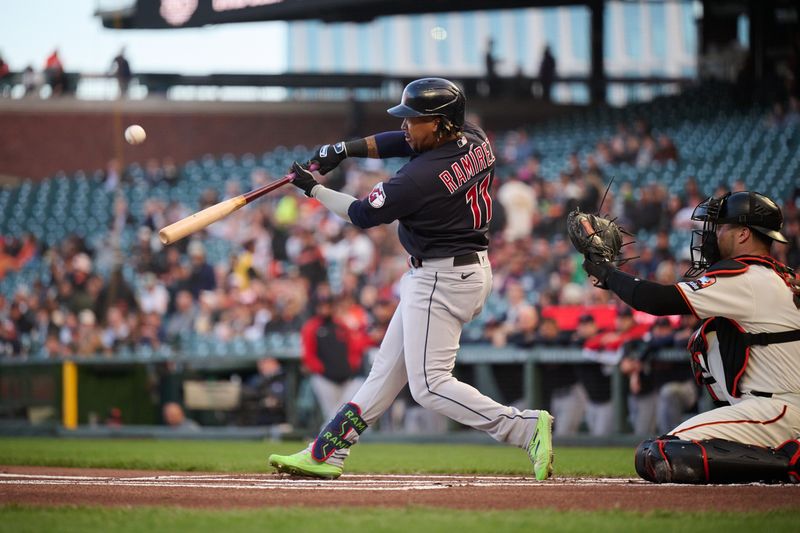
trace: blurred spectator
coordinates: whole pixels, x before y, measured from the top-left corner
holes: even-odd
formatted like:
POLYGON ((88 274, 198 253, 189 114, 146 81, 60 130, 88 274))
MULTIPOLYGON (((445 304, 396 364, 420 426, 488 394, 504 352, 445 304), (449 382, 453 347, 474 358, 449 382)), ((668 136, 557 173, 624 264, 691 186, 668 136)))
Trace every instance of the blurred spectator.
POLYGON ((195 421, 187 417, 186 416, 181 405, 175 402, 168 402, 163 405, 162 410, 162 417, 166 425, 176 430, 189 431, 200 431, 200 425, 195 421))
POLYGON ((11 75, 9 66, 0 54, 0 97, 5 97, 9 95, 12 83, 11 82, 11 75))
POLYGON ((198 240, 194 240, 189 244, 188 253, 191 261, 191 265, 187 281, 187 287, 194 297, 197 299, 202 291, 214 291, 217 286, 216 277, 213 268, 206 260, 205 246, 198 240))
POLYGON ((144 313, 155 313, 164 316, 167 312, 169 300, 169 295, 167 290, 157 276, 152 272, 145 272, 142 277, 142 283, 137 295, 137 300, 139 304, 139 309, 144 313))
POLYGON ((122 47, 119 52, 112 61, 110 72, 117 80, 119 92, 119 98, 126 98, 128 94, 128 89, 132 76, 130 65, 125 55, 125 47, 122 47))
POLYGON ((104 423, 106 427, 115 428, 122 427, 123 423, 122 418, 122 414, 121 410, 117 407, 111 407, 108 412, 107 416, 104 423))
POLYGON ((241 392, 241 418, 239 423, 245 425, 272 425, 286 422, 285 404, 286 390, 285 382, 286 378, 280 363, 276 358, 266 357, 258 360, 257 365, 257 373, 244 381, 241 392))
POLYGON ((274 312, 270 319, 266 324, 263 332, 268 335, 273 334, 288 335, 300 331, 303 324, 302 315, 304 308, 305 302, 297 297, 286 297, 276 303, 274 312))
POLYGON ((255 240, 249 239, 242 244, 242 252, 236 257, 232 272, 235 277, 237 286, 241 289, 247 289, 250 285, 251 279, 260 277, 254 265, 255 240))
POLYGON ((103 350, 103 343, 100 333, 96 327, 96 318, 94 312, 89 309, 82 309, 78 315, 78 326, 76 335, 74 339, 76 355, 85 356, 93 356, 101 354, 103 350))
POLYGON ((107 282, 100 291, 94 303, 94 308, 95 314, 101 321, 105 319, 108 309, 115 307, 119 307, 123 314, 138 311, 138 305, 135 297, 135 293, 124 277, 121 268, 116 268, 111 273, 107 282))
POLYGON ((120 161, 116 158, 112 158, 107 162, 104 178, 104 187, 109 193, 118 189, 122 184, 122 174, 120 161))
POLYGON ((27 233, 20 239, 12 236, 6 237, 0 236, 0 281, 4 278, 7 272, 20 270, 34 258, 38 253, 38 245, 35 238, 31 234, 27 233))
POLYGON ((290 257, 297 266, 299 274, 308 281, 309 287, 309 293, 314 293, 319 284, 327 281, 327 270, 326 263, 321 250, 315 238, 315 234, 309 229, 297 228, 294 236, 289 239, 286 246, 294 249, 288 253, 290 257))
POLYGON ((765 125, 770 128, 783 128, 787 123, 787 115, 785 105, 781 102, 775 102, 771 110, 768 114, 765 120, 765 125))
POLYGON ((27 97, 35 94, 39 86, 39 82, 38 77, 32 66, 28 64, 23 71, 21 79, 24 89, 24 95, 27 97))
POLYGON ((22 347, 14 322, 8 319, 4 319, 0 321, 0 357, 12 357, 21 355, 22 351, 22 347))
POLYGON ((679 158, 678 150, 672 139, 664 134, 660 134, 657 139, 657 146, 652 158, 654 162, 665 163, 669 161, 677 161, 679 158))
POLYGON ((160 270, 154 251, 154 241, 156 237, 150 227, 146 226, 140 226, 136 232, 136 241, 133 245, 133 256, 132 260, 135 270, 143 275, 160 270))
POLYGON ((161 316, 156 313, 143 313, 139 321, 138 327, 134 334, 134 341, 136 349, 142 349, 157 350, 163 341, 162 331, 161 316))
POLYGON ((552 85, 556 76, 556 60, 551 51, 549 44, 545 46, 543 51, 539 69, 539 79, 541 87, 541 96, 544 101, 549 102, 551 101, 551 95, 552 85))
POLYGON ((173 158, 171 157, 165 157, 162 162, 162 179, 171 186, 176 185, 181 177, 180 171, 173 158))
POLYGON ((165 333, 166 341, 174 346, 178 346, 179 340, 182 335, 192 331, 197 314, 197 309, 191 292, 187 290, 180 290, 175 297, 175 311, 169 316, 165 325, 165 333))
POLYGON ((363 352, 363 344, 355 333, 334 314, 334 302, 330 296, 322 296, 317 299, 314 314, 303 326, 301 332, 303 366, 310 374, 311 385, 325 421, 330 420, 340 407, 351 398, 364 381, 361 376, 363 352))
POLYGON ((66 92, 66 86, 67 82, 64 68, 58 53, 58 49, 56 49, 46 58, 44 69, 45 82, 51 87, 51 95, 56 97, 60 96, 66 92))
POLYGON ((537 205, 537 200, 535 191, 531 185, 517 175, 499 186, 496 197, 498 202, 502 204, 506 214, 506 224, 503 236, 506 240, 511 241, 529 237, 532 232, 534 216, 537 205))
POLYGON ((104 352, 108 356, 112 356, 124 347, 129 347, 131 340, 131 334, 130 327, 120 307, 111 307, 108 311, 105 322, 105 325, 100 334, 104 352))
POLYGON ((485 69, 485 77, 488 88, 488 95, 492 97, 498 97, 501 91, 500 80, 497 71, 497 66, 498 60, 494 54, 494 40, 490 37, 487 41, 486 48, 484 55, 485 69))
POLYGON ((327 248, 325 255, 329 263, 336 262, 343 271, 352 273, 359 277, 365 275, 370 268, 372 268, 375 255, 375 247, 373 242, 367 234, 351 224, 347 224, 342 229, 342 239, 327 248))

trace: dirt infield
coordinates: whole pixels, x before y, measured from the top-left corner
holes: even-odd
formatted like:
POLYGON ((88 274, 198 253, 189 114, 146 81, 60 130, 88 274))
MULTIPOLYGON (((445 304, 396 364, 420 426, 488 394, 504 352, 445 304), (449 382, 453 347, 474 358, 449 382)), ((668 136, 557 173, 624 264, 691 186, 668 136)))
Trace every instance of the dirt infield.
POLYGON ((763 511, 777 509, 800 509, 800 485, 766 485, 706 486, 655 485, 636 479, 611 479, 555 478, 541 483, 532 478, 513 476, 413 475, 345 475, 333 482, 290 477, 274 474, 169 472, 0 466, 0 504, 137 506, 142 505, 175 506, 222 509, 296 505, 305 506, 370 506, 403 507, 408 505, 489 510, 498 509, 549 508, 561 510, 618 509, 648 511, 657 509, 691 511, 763 511))

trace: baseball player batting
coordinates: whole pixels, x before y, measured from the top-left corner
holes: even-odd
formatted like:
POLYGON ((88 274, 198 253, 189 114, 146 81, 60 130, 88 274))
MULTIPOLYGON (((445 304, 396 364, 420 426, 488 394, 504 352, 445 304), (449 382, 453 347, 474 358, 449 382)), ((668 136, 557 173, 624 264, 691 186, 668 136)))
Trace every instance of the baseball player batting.
POLYGON ((268 462, 280 472, 332 479, 340 476, 350 448, 364 431, 387 410, 406 383, 417 403, 463 424, 486 432, 495 439, 526 449, 537 479, 545 479, 552 474, 552 416, 544 410, 522 410, 502 405, 452 376, 463 325, 479 314, 491 290, 492 272, 487 255, 489 221, 492 215, 491 185, 494 175, 495 154, 483 130, 465 121, 465 95, 453 82, 439 78, 424 78, 412 82, 405 87, 400 104, 387 111, 402 120, 402 131, 386 132, 358 140, 322 146, 310 160, 319 164, 322 175, 330 171, 346 157, 411 157, 410 161, 388 181, 377 184, 363 200, 322 187, 307 169, 295 162, 293 183, 339 216, 363 229, 399 220, 398 232, 401 243, 409 254, 409 269, 401 280, 401 298, 366 381, 348 404, 344 405, 306 449, 289 456, 271 455, 268 462))
POLYGON ((703 201, 694 211, 692 219, 703 222, 703 228, 694 232, 691 245, 692 266, 685 276, 692 277, 704 272, 704 276, 672 285, 664 285, 635 278, 616 269, 611 261, 586 252, 585 271, 598 280, 597 286, 611 290, 632 307, 656 315, 691 314, 705 321, 688 343, 697 380, 707 386, 718 407, 687 420, 666 435, 640 443, 636 451, 635 466, 640 476, 652 482, 696 483, 800 482, 800 320, 800 299, 793 270, 770 257, 772 242, 787 243, 780 230, 784 221, 780 209, 772 200, 756 192, 736 192, 703 201))

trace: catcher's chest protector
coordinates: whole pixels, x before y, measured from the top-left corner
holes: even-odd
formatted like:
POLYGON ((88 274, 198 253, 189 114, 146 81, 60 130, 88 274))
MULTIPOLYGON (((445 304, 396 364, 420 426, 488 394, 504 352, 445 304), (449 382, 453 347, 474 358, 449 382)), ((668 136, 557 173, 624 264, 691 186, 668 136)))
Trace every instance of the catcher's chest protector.
MULTIPOLYGON (((722 317, 713 317, 705 321, 702 325, 691 337, 688 344, 694 376, 698 384, 706 386, 715 402, 732 403, 741 396, 739 383, 746 369, 752 346, 795 341, 800 340, 800 329, 775 333, 749 334, 736 321, 722 317)), ((707 275, 735 275, 746 271, 749 264, 757 264, 770 267, 785 280, 792 272, 779 263, 769 258, 748 256, 720 262, 709 268, 707 275)))

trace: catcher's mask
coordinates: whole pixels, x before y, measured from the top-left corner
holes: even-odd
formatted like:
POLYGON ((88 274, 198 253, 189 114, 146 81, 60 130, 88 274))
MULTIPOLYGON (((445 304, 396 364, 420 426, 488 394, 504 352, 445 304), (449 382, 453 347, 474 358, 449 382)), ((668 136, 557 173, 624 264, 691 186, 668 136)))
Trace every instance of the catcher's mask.
POLYGON ((710 266, 721 259, 716 236, 716 227, 721 224, 734 224, 747 227, 764 235, 773 240, 784 243, 788 242, 780 232, 783 222, 781 210, 771 199, 757 192, 743 191, 742 192, 728 193, 720 198, 709 197, 698 205, 693 212, 691 219, 704 222, 702 230, 693 230, 691 245, 691 266, 685 273, 685 277, 696 277, 710 266))

